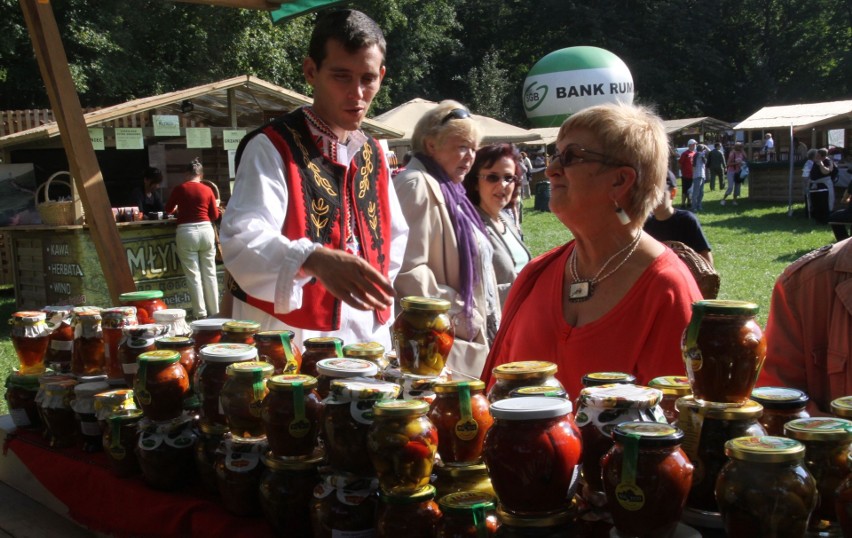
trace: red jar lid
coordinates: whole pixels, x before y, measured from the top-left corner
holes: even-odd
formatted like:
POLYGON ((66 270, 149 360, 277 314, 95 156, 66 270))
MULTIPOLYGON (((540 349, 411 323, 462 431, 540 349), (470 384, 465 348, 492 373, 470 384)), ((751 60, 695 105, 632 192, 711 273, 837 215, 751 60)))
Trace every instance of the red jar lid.
POLYGON ((540 397, 511 398, 498 401, 493 403, 490 408, 492 416, 496 419, 518 421, 557 418, 572 412, 572 404, 568 399, 538 396, 540 397))

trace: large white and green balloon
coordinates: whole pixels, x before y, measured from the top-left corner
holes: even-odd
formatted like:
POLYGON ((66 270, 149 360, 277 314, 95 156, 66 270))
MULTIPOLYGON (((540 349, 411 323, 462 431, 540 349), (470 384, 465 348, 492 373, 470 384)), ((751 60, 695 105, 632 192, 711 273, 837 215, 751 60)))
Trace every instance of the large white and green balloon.
POLYGON ((634 89, 632 76, 626 64, 614 54, 604 49, 588 46, 576 46, 551 52, 536 63, 527 75, 523 89, 523 104, 527 117, 534 127, 557 127, 569 116, 582 109, 599 104, 618 102, 633 103, 634 89))

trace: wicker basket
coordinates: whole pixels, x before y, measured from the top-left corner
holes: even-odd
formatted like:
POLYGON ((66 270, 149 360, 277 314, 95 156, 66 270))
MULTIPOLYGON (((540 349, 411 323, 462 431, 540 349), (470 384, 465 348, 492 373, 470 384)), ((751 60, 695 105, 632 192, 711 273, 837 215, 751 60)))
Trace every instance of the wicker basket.
POLYGON ((210 180, 203 179, 201 182, 209 187, 213 190, 217 204, 218 206, 221 202, 220 191, 216 183, 210 180))
MULTIPOLYGON (((74 212, 74 205, 73 201, 50 201, 48 193, 50 186, 58 175, 68 175, 73 180, 69 171, 60 171, 51 175, 46 182, 38 187, 35 192, 35 199, 36 207, 43 223, 49 225, 57 226, 62 225, 71 225, 75 223, 74 212), (44 200, 39 202, 39 192, 44 189, 43 194, 44 200)), ((60 180, 56 180, 56 183, 65 185, 73 192, 70 181, 60 180)))

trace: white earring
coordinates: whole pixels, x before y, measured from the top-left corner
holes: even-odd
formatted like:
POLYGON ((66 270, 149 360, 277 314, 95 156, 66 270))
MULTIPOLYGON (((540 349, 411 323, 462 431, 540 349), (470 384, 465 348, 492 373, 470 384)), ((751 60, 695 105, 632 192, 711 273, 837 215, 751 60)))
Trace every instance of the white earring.
POLYGON ((615 212, 617 217, 622 225, 627 225, 631 222, 629 216, 620 206, 616 205, 615 212))

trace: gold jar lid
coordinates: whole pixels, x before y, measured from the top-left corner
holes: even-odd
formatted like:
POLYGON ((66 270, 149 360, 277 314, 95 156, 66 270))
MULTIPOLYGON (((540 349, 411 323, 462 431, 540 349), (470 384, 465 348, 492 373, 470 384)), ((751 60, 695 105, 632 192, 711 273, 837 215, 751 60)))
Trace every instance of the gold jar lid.
POLYGON ((499 365, 492 370, 492 374, 496 379, 511 380, 518 380, 536 378, 542 378, 555 375, 558 369, 556 364, 548 361, 518 361, 499 365))
POLYGON ((497 515, 501 523, 512 527, 523 528, 540 528, 555 527, 571 523, 577 515, 576 501, 572 499, 570 507, 566 510, 539 516, 525 517, 513 514, 503 509, 501 504, 497 509, 497 515))
POLYGON ((589 373, 583 376, 581 382, 584 387, 598 386, 608 384, 635 384, 636 378, 634 375, 624 372, 618 372, 610 371, 608 372, 595 372, 589 373))
POLYGON ((302 374, 281 374, 273 376, 268 380, 267 385, 270 390, 277 391, 293 391, 298 385, 309 391, 317 387, 317 379, 313 376, 302 374))
POLYGON ((725 300, 711 299, 713 300, 703 300, 694 302, 692 305, 693 314, 699 312, 705 315, 733 315, 740 316, 745 315, 752 316, 757 314, 759 310, 759 306, 754 303, 745 301, 725 300))
POLYGON ((852 441, 852 421, 840 418, 828 417, 812 417, 792 420, 784 424, 784 432, 785 436, 798 440, 805 441, 841 441, 848 442, 852 441))
POLYGON ((377 402, 373 407, 373 411, 376 417, 407 417, 425 414, 429 409, 429 404, 424 401, 418 400, 388 400, 377 402))
POLYGON ((260 330, 261 324, 258 322, 250 320, 230 320, 222 324, 222 331, 232 333, 255 333, 260 330))
POLYGON ((271 451, 261 455, 261 459, 266 467, 273 470, 288 471, 306 471, 315 470, 323 460, 324 455, 322 451, 317 450, 313 455, 301 457, 282 457, 274 456, 271 451))
POLYGON ((191 337, 183 336, 166 336, 155 339, 155 344, 158 349, 180 349, 194 346, 195 341, 191 337))
POLYGON ((343 346, 342 339, 335 337, 313 337, 305 340, 303 344, 306 349, 335 349, 337 345, 343 346))
POLYGON ((685 396, 691 394, 692 390, 687 376, 661 376, 653 379, 648 383, 648 386, 662 391, 664 395, 685 396))
POLYGON ((690 395, 678 399, 675 403, 675 407, 680 413, 689 412, 703 415, 705 418, 723 420, 746 420, 759 418, 763 413, 763 406, 753 400, 749 400, 743 405, 738 407, 730 406, 708 402, 701 403, 694 400, 694 396, 690 395))
POLYGON ((379 358, 383 357, 385 350, 384 346, 377 342, 366 342, 360 343, 350 344, 343 347, 343 352, 345 357, 360 358, 366 357, 375 358, 379 358))
POLYGON ((262 361, 246 361, 231 364, 226 369, 226 375, 238 378, 244 378, 269 377, 275 369, 272 364, 262 361))
POLYGON ((433 499, 436 494, 436 488, 431 485, 427 485, 420 488, 413 493, 406 495, 398 495, 388 494, 384 492, 380 492, 380 500, 386 504, 396 505, 422 503, 433 499))
POLYGON ((454 393, 458 393, 463 387, 467 387, 472 391, 481 391, 485 389, 485 385, 483 381, 479 380, 456 380, 452 381, 444 381, 436 383, 432 388, 434 392, 439 394, 454 393))
POLYGON ((778 436, 747 436, 728 440, 725 444, 725 454, 731 458, 744 461, 767 463, 785 462, 803 459, 805 451, 804 445, 796 440, 778 436))
POLYGON ((838 398, 832 401, 830 405, 832 413, 836 416, 843 418, 852 418, 852 396, 843 396, 845 397, 838 398))
POLYGON ((409 310, 433 312, 447 312, 450 308, 451 305, 449 301, 442 299, 418 296, 408 296, 401 299, 400 304, 403 310, 409 310))
POLYGON ((475 491, 463 491, 461 492, 451 493, 442 497, 438 502, 442 510, 449 513, 462 514, 470 513, 477 509, 481 509, 489 511, 494 509, 496 504, 496 500, 494 496, 486 493, 475 491))
POLYGON ((802 391, 795 389, 783 387, 758 387, 753 389, 751 398, 764 406, 765 409, 780 410, 802 409, 807 405, 809 398, 807 394, 802 391))

